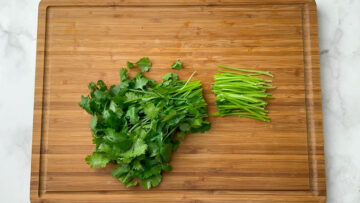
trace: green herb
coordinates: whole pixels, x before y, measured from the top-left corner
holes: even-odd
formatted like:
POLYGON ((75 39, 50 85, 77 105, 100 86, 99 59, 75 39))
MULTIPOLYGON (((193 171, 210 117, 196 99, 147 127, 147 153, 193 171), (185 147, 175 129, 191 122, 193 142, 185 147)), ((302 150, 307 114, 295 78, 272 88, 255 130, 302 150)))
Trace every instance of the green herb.
POLYGON ((267 72, 234 68, 222 65, 218 66, 222 68, 232 70, 232 71, 219 70, 219 73, 214 76, 215 81, 212 90, 216 96, 216 104, 218 108, 218 112, 213 115, 216 116, 225 116, 234 115, 270 122, 270 119, 267 115, 268 112, 265 108, 268 102, 264 99, 273 98, 271 94, 266 92, 269 89, 276 88, 269 84, 272 80, 266 80, 255 76, 265 75, 273 77, 272 73, 267 72))
POLYGON ((134 63, 127 61, 126 66, 127 64, 127 68, 133 68, 136 64, 139 67, 142 72, 148 72, 152 65, 152 64, 149 58, 148 57, 144 57, 142 58, 138 61, 135 63, 134 63))
POLYGON ((172 69, 177 69, 178 70, 183 68, 183 66, 180 60, 178 58, 178 60, 174 62, 171 66, 172 69))
POLYGON ((120 69, 121 85, 112 85, 109 89, 101 79, 95 85, 92 81, 89 85, 90 94, 86 97, 82 96, 79 105, 93 116, 90 125, 92 133, 92 140, 95 145, 94 153, 86 157, 86 161, 92 168, 105 167, 109 162, 118 166, 111 173, 127 187, 134 186, 139 183, 147 189, 157 186, 162 180, 162 172, 171 170, 169 163, 172 152, 180 145, 177 138, 184 139, 187 133, 204 132, 210 129, 210 123, 205 119, 207 116, 206 103, 202 95, 201 81, 190 81, 193 74, 186 82, 178 80, 178 76, 174 73, 164 74, 162 83, 157 83, 144 77, 140 72, 131 80, 127 74, 127 69, 120 69))
POLYGON ((127 61, 126 66, 127 64, 127 68, 129 68, 129 69, 134 67, 136 65, 134 63, 127 61))

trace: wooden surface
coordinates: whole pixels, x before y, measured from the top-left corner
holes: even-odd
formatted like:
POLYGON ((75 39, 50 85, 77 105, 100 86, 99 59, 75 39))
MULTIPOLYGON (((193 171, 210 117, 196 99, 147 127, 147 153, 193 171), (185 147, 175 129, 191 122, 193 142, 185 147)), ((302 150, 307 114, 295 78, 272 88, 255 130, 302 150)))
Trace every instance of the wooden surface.
POLYGON ((124 0, 120 1, 108 0, 42 0, 39 10, 38 40, 31 182, 31 202, 141 202, 145 199, 151 202, 188 202, 192 201, 225 202, 247 201, 254 202, 325 202, 325 182, 318 45, 316 7, 312 0, 226 0, 222 1, 202 0, 185 1, 181 0, 124 0), (199 72, 195 77, 202 81, 210 113, 216 112, 215 97, 210 91, 218 63, 243 68, 270 71, 275 75, 272 83, 278 88, 272 91, 275 98, 268 105, 272 122, 268 123, 239 117, 210 118, 212 129, 206 133, 189 135, 172 157, 173 170, 163 174, 163 180, 159 187, 147 191, 140 187, 126 188, 109 174, 112 169, 91 169, 84 161, 85 156, 93 151, 89 126, 90 116, 77 106, 81 95, 87 94, 87 83, 101 79, 108 84, 119 83, 119 68, 124 66, 127 60, 134 61, 147 55, 154 64, 147 76, 159 80, 163 74, 173 70, 168 67, 179 57, 186 67, 178 72, 181 79, 186 79, 194 71, 199 72))

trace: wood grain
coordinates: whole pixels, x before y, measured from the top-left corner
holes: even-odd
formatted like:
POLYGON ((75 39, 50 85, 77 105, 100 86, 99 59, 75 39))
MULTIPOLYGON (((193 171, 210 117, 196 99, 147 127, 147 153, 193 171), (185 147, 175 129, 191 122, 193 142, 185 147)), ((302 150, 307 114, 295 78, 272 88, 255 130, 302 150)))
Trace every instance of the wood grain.
POLYGON ((316 4, 310 0, 226 0, 222 1, 208 0, 185 1, 145 0, 70 0, 43 0, 39 7, 38 38, 31 182, 31 202, 117 202, 121 200, 127 202, 140 202, 146 199, 152 202, 187 202, 191 201, 222 202, 246 201, 255 202, 325 202, 325 181, 322 124, 319 58, 317 31, 316 4), (179 57, 184 63, 186 69, 177 72, 181 79, 185 79, 194 71, 199 72, 195 77, 203 82, 205 100, 209 103, 209 113, 216 112, 215 98, 211 91, 211 84, 218 64, 226 64, 242 68, 272 71, 275 76, 272 83, 278 88, 272 91, 275 98, 269 104, 271 123, 236 117, 211 117, 212 129, 207 133, 189 135, 172 157, 173 171, 165 173, 161 185, 148 192, 141 188, 127 188, 110 176, 111 166, 104 169, 90 169, 83 159, 93 148, 89 126, 90 116, 77 106, 81 95, 87 94, 87 83, 101 79, 110 84, 119 83, 119 68, 124 66, 127 60, 134 61, 144 56, 149 56, 154 66, 146 76, 159 80, 163 74, 173 70, 168 67, 179 57))

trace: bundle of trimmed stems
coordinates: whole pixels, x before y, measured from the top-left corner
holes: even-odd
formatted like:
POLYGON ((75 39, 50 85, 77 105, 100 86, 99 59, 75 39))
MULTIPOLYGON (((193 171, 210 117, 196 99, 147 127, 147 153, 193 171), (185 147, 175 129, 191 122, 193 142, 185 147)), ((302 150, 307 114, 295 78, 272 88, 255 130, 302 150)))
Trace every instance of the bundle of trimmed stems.
POLYGON ((257 77, 261 75, 273 77, 273 75, 269 72, 242 69, 219 65, 220 69, 218 74, 215 74, 214 79, 215 81, 212 90, 216 96, 216 104, 218 108, 218 112, 215 113, 214 116, 229 116, 233 115, 255 119, 267 122, 271 122, 269 116, 267 115, 268 111, 265 109, 268 103, 265 99, 273 98, 271 93, 266 93, 268 89, 276 88, 270 84, 273 81, 257 77))

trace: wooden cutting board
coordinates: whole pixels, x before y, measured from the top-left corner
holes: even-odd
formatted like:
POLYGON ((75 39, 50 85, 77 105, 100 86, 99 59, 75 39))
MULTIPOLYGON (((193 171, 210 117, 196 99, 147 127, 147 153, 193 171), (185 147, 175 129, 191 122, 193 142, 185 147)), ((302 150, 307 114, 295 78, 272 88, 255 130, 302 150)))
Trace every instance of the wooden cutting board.
MULTIPOLYGON (((31 182, 31 202, 204 202, 325 202, 325 182, 318 44, 316 6, 313 0, 127 0, 42 0, 39 9, 38 40, 31 182), (203 82, 205 97, 209 105, 209 114, 216 111, 215 98, 211 91, 211 85, 218 63, 241 68, 270 71, 274 74, 273 84, 278 88, 272 91, 275 98, 269 104, 271 123, 237 117, 211 117, 212 129, 206 133, 189 135, 172 157, 173 170, 163 174, 163 180, 159 187, 147 191, 140 187, 126 188, 117 180, 110 175, 111 168, 91 169, 84 161, 85 156, 93 151, 89 126, 90 116, 77 106, 81 95, 88 94, 87 85, 90 81, 104 80, 108 84, 119 84, 119 68, 125 66, 127 60, 135 61, 146 55, 153 61, 153 68, 145 76, 159 80, 164 73, 171 71, 170 64, 180 58, 186 67, 178 72, 181 79, 186 79, 194 71, 199 72, 195 77, 203 82)), ((132 76, 137 71, 131 70, 132 76)))

